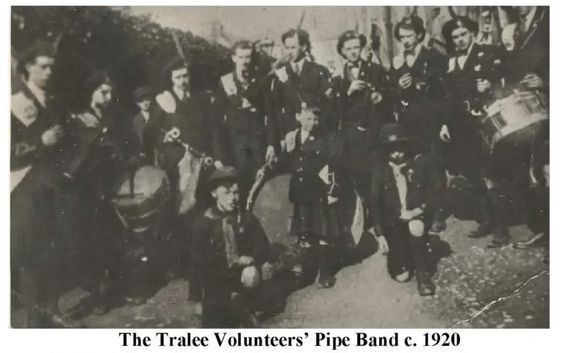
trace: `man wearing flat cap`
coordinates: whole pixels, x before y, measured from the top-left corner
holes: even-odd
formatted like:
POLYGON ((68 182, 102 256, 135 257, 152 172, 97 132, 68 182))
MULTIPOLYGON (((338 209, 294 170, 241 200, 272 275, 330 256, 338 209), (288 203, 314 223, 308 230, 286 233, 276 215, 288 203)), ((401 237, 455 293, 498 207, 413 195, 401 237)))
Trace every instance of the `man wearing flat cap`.
POLYGON ((160 134, 162 115, 158 113, 158 108, 155 107, 154 98, 155 95, 151 87, 143 86, 138 88, 133 92, 133 96, 135 103, 139 109, 139 112, 132 118, 132 128, 135 136, 136 136, 138 145, 141 149, 138 151, 145 156, 147 161, 154 165, 155 150, 157 141, 157 139, 160 134))
POLYGON ((446 76, 446 83, 448 102, 447 121, 451 137, 450 144, 447 155, 447 167, 449 172, 453 174, 462 174, 468 181, 478 200, 479 218, 479 228, 468 235, 475 238, 486 236, 492 230, 492 211, 483 180, 485 160, 488 153, 487 147, 483 143, 480 120, 486 113, 483 108, 494 100, 493 89, 500 85, 500 70, 501 60, 495 52, 494 48, 476 43, 475 38, 478 31, 478 23, 464 16, 452 19, 445 23, 442 31, 448 47, 453 51, 448 63, 448 70, 446 76))
POLYGON ((433 261, 430 248, 428 231, 432 222, 431 197, 439 187, 435 173, 427 156, 414 152, 415 139, 407 134, 406 129, 397 124, 387 124, 381 128, 377 144, 386 157, 382 164, 376 166, 373 170, 371 182, 371 215, 374 226, 371 230, 382 244, 383 251, 388 248, 387 266, 390 276, 395 280, 402 283, 410 280, 415 275, 420 296, 434 295, 434 285, 432 281, 433 261))
POLYGON ((361 53, 367 42, 366 37, 349 29, 340 35, 337 45, 337 51, 345 60, 342 70, 338 75, 332 77, 331 84, 332 89, 331 96, 332 111, 336 116, 332 119, 336 121, 345 140, 344 155, 347 162, 347 170, 351 172, 355 188, 365 202, 369 189, 369 163, 373 149, 372 145, 378 129, 385 124, 392 121, 391 106, 391 100, 386 72, 381 65, 365 61, 361 57, 361 53))
POLYGON ((62 124, 68 116, 59 103, 49 92, 55 61, 55 49, 50 43, 38 42, 25 50, 19 58, 18 67, 23 83, 18 90, 11 95, 11 154, 10 159, 11 181, 11 256, 13 276, 20 279, 20 287, 27 316, 25 326, 30 327, 48 327, 56 323, 63 324, 57 308, 58 293, 57 280, 60 256, 58 249, 59 222, 60 216, 59 201, 63 197, 61 189, 63 179, 57 166, 61 157, 60 150, 66 134, 62 124))
POLYGON ((247 327, 255 324, 252 312, 261 275, 261 267, 266 260, 268 249, 268 240, 259 220, 250 212, 241 212, 239 192, 238 172, 234 167, 226 166, 213 171, 208 181, 214 202, 212 206, 194 219, 190 226, 191 238, 192 267, 195 272, 191 280, 191 299, 203 304, 202 326, 207 328, 228 327, 247 327))

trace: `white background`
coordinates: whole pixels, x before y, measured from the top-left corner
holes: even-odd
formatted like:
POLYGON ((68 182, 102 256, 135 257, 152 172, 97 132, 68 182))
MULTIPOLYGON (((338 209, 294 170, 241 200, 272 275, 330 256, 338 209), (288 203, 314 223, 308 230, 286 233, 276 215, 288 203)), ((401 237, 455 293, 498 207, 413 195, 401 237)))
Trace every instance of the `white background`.
MULTIPOLYGON (((439 332, 434 329, 399 330, 400 337, 413 336, 418 343, 417 348, 395 347, 356 348, 352 347, 339 349, 338 351, 377 351, 382 352, 401 351, 471 352, 486 351, 517 352, 548 352, 561 351, 562 332, 561 308, 563 299, 561 274, 562 258, 559 253, 563 249, 561 235, 563 224, 559 213, 562 208, 561 180, 561 164, 557 157, 563 152, 563 142, 559 138, 563 131, 560 120, 563 116, 560 102, 562 77, 561 73, 563 34, 562 28, 563 18, 562 6, 554 1, 513 1, 486 2, 492 5, 536 4, 541 5, 550 4, 551 72, 550 86, 551 100, 551 188, 551 215, 550 302, 550 329, 468 329, 442 330, 446 332, 458 332, 461 336, 461 344, 457 347, 422 347, 424 332, 439 332)), ((10 8, 8 3, 0 6, 2 26, 0 52, 1 81, 0 90, 0 107, 4 110, 0 132, 0 157, 4 172, 0 174, 1 239, 0 276, 0 351, 5 352, 77 353, 164 352, 184 352, 196 349, 191 347, 165 348, 154 345, 148 348, 123 348, 118 333, 130 330, 94 329, 68 330, 42 329, 10 329, 10 320, 9 221, 9 148, 10 144, 9 113, 10 81, 10 8)), ((243 335, 284 335, 288 336, 303 335, 305 331, 310 332, 305 347, 289 349, 259 347, 255 348, 221 349, 228 352, 299 351, 332 351, 329 347, 313 347, 313 336, 315 331, 329 332, 329 330, 246 330, 243 335)), ((12 2, 13 5, 151 5, 234 5, 236 2, 214 1, 141 1, 124 3, 120 2, 80 1, 50 3, 45 1, 23 2, 12 2)), ((235 5, 291 5, 295 6, 376 5, 391 5, 384 2, 351 0, 339 2, 333 1, 237 1, 235 5)), ((209 335, 211 344, 205 351, 218 350, 211 332, 224 330, 203 330, 191 329, 192 335, 209 335)), ((438 1, 413 1, 406 2, 393 2, 392 5, 438 5, 438 1)), ((375 336, 391 335, 397 330, 389 329, 371 330, 361 330, 375 336)), ((351 335, 351 341, 355 342, 355 330, 330 330, 332 336, 351 335)), ((150 335, 156 343, 155 330, 133 330, 142 335, 150 335)), ((167 330, 170 334, 183 335, 189 330, 167 330)), ((448 1, 447 5, 473 5, 466 2, 448 1)), ((481 0, 475 5, 486 5, 481 0)), ((237 330, 229 330, 234 334, 237 330)))

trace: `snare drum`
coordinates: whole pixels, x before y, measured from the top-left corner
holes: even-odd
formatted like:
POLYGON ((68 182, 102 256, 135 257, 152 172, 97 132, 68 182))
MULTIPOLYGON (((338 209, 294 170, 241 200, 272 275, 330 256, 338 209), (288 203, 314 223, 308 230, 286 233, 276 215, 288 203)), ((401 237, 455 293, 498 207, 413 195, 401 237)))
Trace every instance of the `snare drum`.
POLYGON ((487 115, 480 120, 481 132, 486 143, 492 151, 496 144, 507 136, 526 129, 530 128, 532 125, 548 119, 548 111, 544 96, 538 93, 526 91, 522 93, 515 93, 505 98, 499 99, 486 108, 487 115))
POLYGON ((135 233, 140 233, 149 229, 157 224, 162 213, 170 200, 170 188, 168 179, 166 173, 160 169, 149 165, 145 165, 136 170, 133 178, 127 178, 118 184, 116 193, 112 201, 115 211, 125 227, 135 233))

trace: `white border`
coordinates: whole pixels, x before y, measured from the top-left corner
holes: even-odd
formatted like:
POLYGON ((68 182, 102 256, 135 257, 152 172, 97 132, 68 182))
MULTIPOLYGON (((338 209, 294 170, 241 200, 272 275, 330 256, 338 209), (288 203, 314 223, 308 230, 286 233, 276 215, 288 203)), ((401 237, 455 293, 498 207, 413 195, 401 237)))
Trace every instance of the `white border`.
MULTIPOLYGON (((560 344, 557 334, 563 326, 561 319, 561 258, 558 252, 563 246, 559 232, 563 230, 562 218, 558 217, 558 210, 563 209, 561 202, 561 165, 558 160, 558 152, 563 152, 562 140, 557 138, 561 132, 563 112, 558 98, 562 92, 560 88, 562 80, 560 64, 563 60, 561 49, 563 13, 560 5, 552 1, 486 1, 493 5, 531 4, 550 5, 551 37, 552 42, 551 49, 551 130, 552 134, 551 149, 552 162, 551 171, 552 186, 551 191, 551 248, 550 329, 466 329, 454 330, 461 334, 462 343, 459 348, 447 347, 434 347, 433 351, 453 351, 474 352, 479 349, 508 351, 512 352, 557 351, 560 344)), ((9 329, 9 240, 9 173, 0 173, 3 196, 0 200, 3 232, 0 279, 4 289, 0 291, 0 346, 4 352, 80 353, 95 352, 183 352, 195 349, 190 347, 178 348, 121 348, 118 332, 127 330, 96 329, 84 330, 33 330, 9 329)), ((8 171, 9 159, 9 121, 8 116, 10 81, 9 74, 10 8, 8 4, 0 6, 3 31, 0 62, 3 83, 0 87, 0 105, 5 110, 0 141, 1 151, 0 156, 4 170, 8 171)), ((328 1, 287 0, 283 1, 268 1, 267 6, 279 5, 304 6, 364 5, 369 6, 390 5, 384 2, 348 0, 344 2, 328 1)), ((261 335, 270 334, 291 336, 308 332, 311 337, 315 332, 330 332, 332 336, 343 335, 354 335, 355 330, 298 330, 281 329, 277 330, 258 330, 244 331, 244 335, 261 335)), ((246 1, 229 2, 193 0, 189 1, 159 1, 158 6, 169 5, 184 6, 188 4, 196 6, 238 5, 242 6, 253 5, 266 6, 266 2, 246 1)), ((399 331, 401 336, 409 335, 421 337, 424 332, 435 332, 441 330, 380 330, 361 330, 376 335, 387 335, 399 331)), ((106 1, 56 1, 56 5, 111 5, 106 1)), ((166 330, 179 336, 189 331, 197 335, 212 335, 213 330, 166 330)), ((392 5, 436 5, 437 1, 397 1, 392 5)), ((14 5, 53 5, 52 1, 35 1, 10 2, 14 5)), ((114 5, 155 5, 155 1, 120 2, 114 5)), ((279 348, 228 348, 228 351, 259 351, 279 348)), ((408 348, 378 348, 368 348, 380 351, 402 351, 408 348)), ((305 351, 330 351, 330 348, 317 348, 307 345, 305 351)), ((139 333, 153 336, 157 330, 133 330, 139 333)), ((453 5, 468 5, 467 1, 448 1, 453 5)), ((285 349, 285 351, 304 351, 303 348, 285 349)), ((361 349, 350 347, 346 351, 355 351, 361 349)), ((208 347, 206 351, 213 351, 218 348, 208 347)), ((484 5, 482 0, 478 5, 484 5)))

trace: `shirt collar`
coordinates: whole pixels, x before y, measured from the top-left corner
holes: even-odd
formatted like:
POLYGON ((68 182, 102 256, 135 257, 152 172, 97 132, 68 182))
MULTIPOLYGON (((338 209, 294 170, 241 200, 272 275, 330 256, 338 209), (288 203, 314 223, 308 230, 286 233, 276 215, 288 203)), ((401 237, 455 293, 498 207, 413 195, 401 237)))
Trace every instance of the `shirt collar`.
MULTIPOLYGON (((422 45, 423 44, 419 43, 415 46, 414 50, 414 54, 415 60, 419 55, 422 49, 422 45)), ((403 54, 406 58, 407 53, 403 50, 403 54)))
POLYGON ((292 62, 291 65, 292 69, 295 69, 296 65, 298 67, 300 72, 302 72, 305 60, 305 58, 301 58, 300 60, 296 62, 292 62))
POLYGON ((26 85, 30 91, 36 98, 43 107, 47 106, 46 105, 46 94, 45 90, 44 90, 31 81, 26 81, 26 85))
POLYGON ((191 97, 190 96, 190 94, 189 90, 185 90, 185 91, 177 89, 178 88, 172 87, 173 92, 174 92, 179 99, 183 99, 184 95, 187 98, 191 97))
POLYGON ((468 48, 466 53, 462 55, 459 56, 462 56, 469 57, 469 55, 470 55, 475 43, 474 39, 473 42, 470 44, 469 48, 468 48))
POLYGON ((150 113, 147 111, 141 111, 143 110, 140 111, 143 118, 144 118, 145 122, 149 122, 148 121, 150 118, 150 113))

